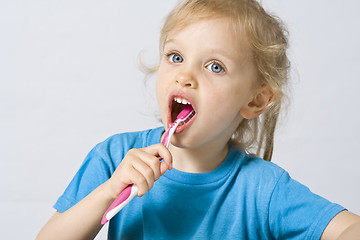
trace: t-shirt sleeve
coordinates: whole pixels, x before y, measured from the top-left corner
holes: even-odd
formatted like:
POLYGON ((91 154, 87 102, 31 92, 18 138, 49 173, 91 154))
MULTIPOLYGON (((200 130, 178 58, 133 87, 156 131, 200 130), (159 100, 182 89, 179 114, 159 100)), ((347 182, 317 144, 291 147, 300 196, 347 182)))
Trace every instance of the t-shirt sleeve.
POLYGON ((93 149, 92 149, 85 159, 80 168, 64 192, 59 198, 53 207, 62 214, 64 212, 73 206, 85 197, 96 188, 110 178, 111 174, 113 168, 107 159, 101 156, 98 151, 97 146, 93 149))
POLYGON ((333 203, 311 192, 307 187, 292 179, 287 172, 284 172, 279 179, 271 196, 269 207, 269 224, 271 232, 276 239, 319 239, 327 225, 335 215, 345 209, 341 206, 333 203))

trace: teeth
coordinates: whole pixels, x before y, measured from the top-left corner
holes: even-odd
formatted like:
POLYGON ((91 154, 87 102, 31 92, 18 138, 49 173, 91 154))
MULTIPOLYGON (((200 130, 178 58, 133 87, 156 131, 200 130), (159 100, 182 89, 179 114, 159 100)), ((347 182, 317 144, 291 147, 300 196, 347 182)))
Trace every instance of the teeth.
POLYGON ((191 103, 187 101, 187 100, 179 98, 174 98, 174 102, 175 101, 181 104, 185 104, 186 105, 191 103))

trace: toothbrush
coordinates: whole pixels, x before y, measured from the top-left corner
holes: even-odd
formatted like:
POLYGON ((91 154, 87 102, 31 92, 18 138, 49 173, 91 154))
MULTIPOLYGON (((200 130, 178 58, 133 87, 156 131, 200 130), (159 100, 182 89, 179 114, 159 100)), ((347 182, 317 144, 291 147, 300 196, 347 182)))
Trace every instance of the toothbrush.
MULTIPOLYGON (((105 213, 102 219, 101 224, 105 224, 114 216, 128 203, 137 195, 138 191, 138 186, 131 184, 126 187, 119 195, 110 206, 105 213)), ((163 145, 168 148, 171 140, 172 135, 174 134, 177 127, 181 124, 186 124, 195 114, 195 112, 189 103, 179 114, 173 124, 169 128, 166 132, 162 141, 163 145)))
POLYGON ((195 114, 195 112, 190 104, 188 104, 179 114, 174 122, 169 128, 166 132, 162 141, 162 144, 167 148, 168 148, 171 140, 172 135, 174 134, 176 129, 180 124, 184 124, 188 122, 195 114))

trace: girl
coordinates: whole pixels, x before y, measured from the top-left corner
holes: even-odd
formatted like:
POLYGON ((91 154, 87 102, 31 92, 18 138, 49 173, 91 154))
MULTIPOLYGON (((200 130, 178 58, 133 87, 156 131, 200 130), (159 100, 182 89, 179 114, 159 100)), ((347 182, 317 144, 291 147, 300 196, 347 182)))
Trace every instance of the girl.
POLYGON ((184 0, 168 16, 161 32, 160 45, 161 58, 157 73, 156 93, 164 127, 139 132, 118 134, 97 145, 88 155, 80 169, 64 193, 55 204, 56 212, 38 235, 38 239, 85 239, 94 238, 102 226, 100 222, 104 213, 120 192, 130 184, 138 185, 140 198, 135 198, 110 221, 108 239, 309 239, 332 239, 360 235, 360 217, 347 211, 342 207, 312 193, 304 186, 290 178, 287 172, 270 162, 272 153, 274 132, 283 96, 283 90, 287 82, 289 63, 286 55, 287 41, 284 29, 279 21, 265 12, 255 0, 184 0), (168 149, 159 143, 169 125, 173 123, 181 110, 189 103, 196 113, 188 122, 177 129, 168 149), (263 158, 250 154, 255 149, 263 158))

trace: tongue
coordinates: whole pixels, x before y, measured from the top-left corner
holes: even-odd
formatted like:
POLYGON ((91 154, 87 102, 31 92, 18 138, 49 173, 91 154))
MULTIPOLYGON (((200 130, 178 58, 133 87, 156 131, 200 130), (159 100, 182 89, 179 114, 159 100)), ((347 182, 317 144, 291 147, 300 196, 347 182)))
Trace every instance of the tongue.
POLYGON ((182 120, 186 118, 193 110, 192 106, 189 104, 178 114, 177 119, 181 119, 182 120))

